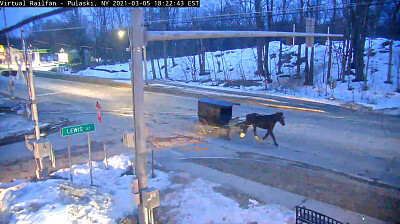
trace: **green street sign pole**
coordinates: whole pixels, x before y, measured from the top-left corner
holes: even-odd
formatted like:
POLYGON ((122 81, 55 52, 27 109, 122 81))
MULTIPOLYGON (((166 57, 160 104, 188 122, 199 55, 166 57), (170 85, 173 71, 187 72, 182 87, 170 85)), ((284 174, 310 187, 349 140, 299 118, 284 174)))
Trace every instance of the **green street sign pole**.
POLYGON ((71 182, 73 182, 73 176, 72 169, 71 160, 70 145, 70 136, 67 136, 67 143, 68 151, 69 161, 70 177, 71 182))
POLYGON ((90 132, 87 132, 88 139, 88 143, 89 157, 89 166, 90 174, 91 182, 91 186, 93 186, 93 178, 92 167, 91 152, 90 136, 90 132))
POLYGON ((67 137, 68 152, 69 158, 70 178, 73 183, 72 167, 71 164, 70 144, 69 137, 72 135, 78 134, 87 133, 88 137, 88 143, 89 161, 89 165, 91 182, 91 186, 93 186, 93 177, 92 166, 91 151, 90 136, 90 132, 95 131, 95 127, 93 123, 89 123, 89 124, 74 126, 69 127, 65 127, 60 130, 60 134, 64 137, 67 137))

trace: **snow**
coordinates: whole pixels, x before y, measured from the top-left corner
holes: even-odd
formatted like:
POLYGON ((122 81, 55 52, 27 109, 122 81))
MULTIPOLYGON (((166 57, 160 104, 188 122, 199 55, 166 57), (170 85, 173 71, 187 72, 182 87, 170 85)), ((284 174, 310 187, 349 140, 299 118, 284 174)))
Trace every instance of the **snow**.
MULTIPOLYGON (((108 158, 109 169, 107 170, 104 162, 93 162, 93 181, 95 186, 90 186, 90 178, 88 164, 76 165, 72 167, 74 182, 69 181, 69 169, 61 169, 51 175, 55 178, 42 181, 34 182, 27 180, 16 180, 11 183, 0 183, 0 222, 11 223, 117 223, 120 219, 136 213, 137 207, 133 201, 133 194, 130 186, 132 179, 132 175, 123 175, 127 170, 131 169, 131 162, 134 156, 123 154, 108 158)), ((161 207, 172 206, 162 216, 166 215, 173 218, 178 223, 245 223, 249 222, 268 223, 293 223, 294 212, 284 207, 276 205, 262 205, 254 199, 249 199, 250 208, 241 208, 237 202, 218 193, 213 190, 216 184, 197 178, 193 178, 184 173, 164 172, 156 169, 156 178, 149 178, 149 186, 160 189, 161 200, 161 207), (174 182, 172 178, 177 176, 191 180, 188 185, 186 181, 180 182, 174 182)))
MULTIPOLYGON (((272 77, 273 83, 268 85, 268 94, 313 100, 324 102, 331 102, 341 104, 357 103, 377 110, 400 107, 400 94, 395 91, 397 87, 397 69, 400 65, 399 59, 400 51, 400 41, 394 41, 393 48, 392 84, 385 84, 388 71, 389 46, 383 44, 389 40, 381 38, 366 40, 366 52, 371 51, 377 54, 371 56, 367 65, 368 59, 365 55, 365 63, 368 70, 367 75, 367 91, 362 91, 366 88, 364 82, 352 83, 337 81, 337 87, 332 91, 323 81, 323 76, 326 75, 328 60, 328 45, 315 44, 315 73, 313 86, 304 86, 304 73, 300 79, 293 78, 296 72, 297 46, 291 46, 283 45, 283 55, 288 57, 282 68, 283 74, 292 76, 290 78, 280 77, 276 75, 278 71, 278 58, 280 42, 276 41, 270 42, 269 49, 269 67, 272 77), (334 100, 327 100, 333 96, 334 100), (354 90, 348 90, 350 86, 354 90)), ((254 74, 257 68, 256 59, 256 48, 210 52, 206 52, 206 71, 208 75, 199 76, 198 55, 194 60, 193 56, 174 58, 178 66, 172 67, 172 58, 168 59, 169 79, 183 83, 191 83, 195 85, 219 87, 259 93, 266 93, 264 85, 261 78, 254 74), (244 85, 245 81, 251 81, 251 84, 244 85), (226 87, 229 82, 235 85, 226 87), (195 78, 191 75, 195 69, 195 78), (192 64, 195 59, 195 68, 192 64)), ((129 63, 123 64, 95 66, 94 70, 90 68, 80 71, 75 75, 88 76, 93 76, 114 79, 118 81, 125 80, 130 80, 130 72, 129 63)), ((333 54, 332 77, 336 79, 341 68, 339 49, 343 46, 341 41, 335 41, 333 45, 333 54)), ((153 79, 150 60, 147 64, 148 78, 153 79)), ((302 45, 302 57, 305 53, 305 45, 302 45)), ((159 64, 163 65, 163 59, 159 59, 159 64)), ((305 62, 301 67, 301 71, 304 71, 305 62)), ((156 67, 157 78, 159 78, 159 71, 156 67)), ((164 69, 161 73, 165 79, 164 69)))
POLYGON ((201 179, 196 179, 184 189, 168 196, 165 201, 174 208, 171 212, 176 212, 181 219, 179 223, 247 223, 255 222, 260 224, 265 223, 271 224, 278 223, 293 223, 293 212, 283 207, 275 205, 268 205, 258 206, 255 204, 248 209, 244 209, 240 208, 237 202, 220 194, 214 193, 212 188, 217 185, 201 179), (173 200, 176 198, 180 198, 180 200, 173 200))
MULTIPOLYGON (((23 115, 12 114, 0 113, 0 139, 4 139, 11 136, 17 136, 25 133, 32 132, 34 125, 33 121, 28 121, 27 118, 22 116, 23 115)), ((40 126, 42 128, 50 125, 47 123, 41 123, 40 126)))

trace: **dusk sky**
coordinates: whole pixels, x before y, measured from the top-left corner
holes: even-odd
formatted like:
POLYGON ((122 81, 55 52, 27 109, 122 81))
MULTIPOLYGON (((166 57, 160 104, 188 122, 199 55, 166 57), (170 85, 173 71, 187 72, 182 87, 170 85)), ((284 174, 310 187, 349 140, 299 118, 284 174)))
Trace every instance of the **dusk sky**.
MULTIPOLYGON (((40 14, 56 9, 55 7, 4 7, 6 8, 1 8, 0 15, 0 29, 2 29, 5 27, 4 14, 3 10, 5 9, 7 22, 7 26, 10 26, 15 24, 21 21, 26 18, 40 14)), ((12 35, 16 35, 17 34, 14 30, 12 35)))

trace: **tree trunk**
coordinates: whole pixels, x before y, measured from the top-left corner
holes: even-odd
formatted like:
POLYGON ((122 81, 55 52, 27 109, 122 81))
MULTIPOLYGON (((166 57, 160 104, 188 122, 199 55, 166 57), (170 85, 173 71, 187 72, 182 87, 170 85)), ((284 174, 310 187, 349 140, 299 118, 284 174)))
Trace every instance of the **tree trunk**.
POLYGON ((310 65, 309 77, 308 81, 308 85, 312 86, 313 85, 314 71, 314 56, 315 48, 314 45, 311 49, 310 65))
POLYGON ((157 59, 158 69, 159 67, 159 73, 160 79, 163 79, 161 70, 160 63, 160 61, 159 63, 160 59, 157 59))
POLYGON ((332 59, 332 40, 330 40, 329 43, 329 51, 328 55, 329 53, 328 64, 327 78, 327 82, 330 79, 331 75, 332 59))
MULTIPOLYGON (((353 87, 350 85, 351 81, 350 74, 351 76, 351 63, 353 56, 353 41, 350 39, 349 38, 350 43, 349 47, 349 51, 347 64, 347 68, 346 73, 348 80, 348 90, 353 90, 353 87)), ((344 78, 346 77, 343 77, 343 81, 345 81, 344 78)))
POLYGON ((306 59, 305 64, 305 80, 304 85, 308 85, 309 81, 309 67, 308 52, 308 48, 306 45, 305 50, 305 61, 306 59))
MULTIPOLYGON (((257 38, 257 74, 261 76, 262 75, 264 75, 263 67, 263 63, 262 58, 263 60, 262 50, 263 52, 262 40, 261 38, 257 38)), ((256 15, 256 25, 257 30, 262 31, 264 30, 264 26, 261 15, 262 11, 261 0, 255 0, 255 9, 257 14, 256 15)))
POLYGON ((205 52, 203 44, 203 40, 201 38, 200 41, 200 45, 201 57, 200 70, 200 74, 204 75, 205 73, 205 52))
POLYGON ((265 76, 266 80, 268 83, 272 83, 271 75, 269 69, 269 45, 270 43, 268 38, 266 38, 266 43, 264 49, 264 64, 265 76))
POLYGON ((297 67, 296 74, 296 78, 300 78, 301 70, 300 72, 301 68, 301 45, 299 42, 298 46, 297 59, 297 67))
POLYGON ((176 42, 169 42, 172 43, 172 47, 171 45, 172 51, 172 56, 171 54, 172 60, 172 65, 173 63, 172 67, 178 66, 177 65, 175 60, 176 52, 176 42))
POLYGON ((370 5, 372 0, 356 0, 356 3, 361 4, 356 6, 356 9, 352 19, 353 25, 353 49, 355 66, 356 74, 355 72, 356 78, 352 81, 355 82, 364 81, 365 77, 364 76, 364 66, 365 68, 364 59, 365 43, 367 31, 367 25, 369 10, 370 5))
POLYGON ((389 52, 389 56, 388 73, 387 80, 384 82, 388 84, 393 84, 392 79, 392 61, 393 45, 393 38, 390 42, 389 52))
POLYGON ((152 57, 150 60, 151 61, 151 65, 153 77, 153 79, 156 79, 156 73, 155 69, 154 60, 152 57))
POLYGON ((349 51, 349 41, 348 39, 344 39, 347 37, 345 36, 343 40, 342 61, 342 70, 341 74, 342 80, 343 82, 346 71, 346 64, 349 51))
POLYGON ((168 79, 169 79, 168 73, 168 69, 167 54, 167 41, 163 41, 163 48, 164 64, 165 78, 168 79))
POLYGON ((193 59, 193 64, 192 79, 193 81, 197 81, 196 72, 196 57, 194 54, 193 59))
POLYGON ((281 40, 280 42, 279 56, 278 61, 278 74, 282 74, 283 73, 282 70, 282 49, 283 45, 282 47, 283 44, 281 40))
POLYGON ((268 83, 270 78, 269 77, 268 60, 268 54, 269 44, 269 40, 266 40, 266 44, 264 46, 264 71, 265 69, 264 78, 264 89, 267 90, 268 90, 268 86, 267 82, 268 83))
MULTIPOLYGON (((350 79, 351 71, 351 63, 353 59, 353 42, 350 38, 349 41, 349 52, 347 56, 348 57, 347 60, 347 65, 346 74, 348 78, 349 79, 350 79)), ((343 81, 345 78, 346 77, 343 77, 343 81)))
MULTIPOLYGON (((163 50, 164 64, 165 78, 168 79, 169 79, 168 70, 168 64, 167 57, 168 59, 167 50, 167 41, 163 41, 163 50)), ((160 9, 160 14, 161 19, 168 20, 169 18, 169 9, 167 8, 164 8, 160 9)), ((168 24, 164 22, 162 25, 162 29, 164 30, 168 30, 168 24)))

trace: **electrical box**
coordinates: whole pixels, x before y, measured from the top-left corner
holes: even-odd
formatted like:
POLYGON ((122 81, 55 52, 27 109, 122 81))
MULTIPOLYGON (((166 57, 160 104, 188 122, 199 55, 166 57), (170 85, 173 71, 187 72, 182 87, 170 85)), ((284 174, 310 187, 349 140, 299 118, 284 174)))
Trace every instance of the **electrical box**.
POLYGON ((135 146, 135 132, 133 131, 129 131, 131 132, 124 132, 123 135, 123 143, 126 147, 130 148, 134 148, 135 146))
POLYGON ((142 190, 142 198, 144 207, 151 209, 158 207, 160 204, 159 194, 159 190, 154 188, 147 188, 142 190))
POLYGON ((52 154, 52 145, 49 141, 48 139, 43 139, 45 140, 40 140, 36 141, 33 143, 34 149, 34 156, 35 158, 39 158, 50 157, 52 154))

